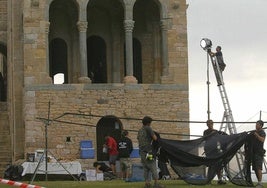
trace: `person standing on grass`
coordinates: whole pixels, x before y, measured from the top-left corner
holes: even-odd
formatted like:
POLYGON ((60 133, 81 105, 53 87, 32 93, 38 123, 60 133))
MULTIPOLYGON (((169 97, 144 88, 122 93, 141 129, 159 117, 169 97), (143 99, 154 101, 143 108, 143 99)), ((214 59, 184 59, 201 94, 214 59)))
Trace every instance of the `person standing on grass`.
POLYGON ((138 139, 140 154, 141 158, 141 162, 143 166, 144 170, 145 187, 143 188, 151 188, 152 186, 150 182, 150 176, 152 173, 152 177, 154 181, 154 183, 153 187, 156 188, 162 188, 166 187, 158 183, 158 175, 157 171, 156 160, 152 150, 153 150, 152 145, 152 141, 156 141, 158 139, 155 133, 152 129, 151 126, 152 118, 148 116, 145 116, 142 120, 143 125, 141 129, 139 129, 137 139, 138 139))
POLYGON ((128 181, 129 178, 131 174, 131 169, 132 165, 130 157, 130 155, 133 150, 133 146, 132 141, 129 137, 129 134, 127 130, 123 130, 121 136, 121 138, 118 143, 118 147, 120 163, 121 171, 121 178, 124 179, 126 180, 124 181, 128 181))
POLYGON ((118 157, 118 153, 117 144, 116 140, 112 137, 108 135, 106 135, 105 138, 105 143, 103 147, 108 149, 107 150, 107 151, 109 155, 109 163, 111 168, 114 175, 116 175, 116 161, 118 157))
POLYGON ((264 147, 264 143, 266 135, 265 131, 263 129, 264 122, 262 120, 258 120, 256 123, 256 128, 254 132, 253 131, 252 144, 252 165, 253 169, 255 172, 258 182, 256 186, 260 188, 263 187, 262 182, 262 166, 264 159, 265 152, 264 147))
MULTIPOLYGON (((207 120, 206 124, 208 128, 209 129, 207 129, 203 132, 203 136, 206 136, 215 132, 219 132, 217 130, 213 128, 213 120, 207 120)), ((222 168, 217 171, 218 182, 216 182, 220 185, 222 185, 226 184, 226 182, 222 180, 223 175, 222 168)), ((207 152, 206 151, 206 155, 208 158, 210 154, 207 152)))

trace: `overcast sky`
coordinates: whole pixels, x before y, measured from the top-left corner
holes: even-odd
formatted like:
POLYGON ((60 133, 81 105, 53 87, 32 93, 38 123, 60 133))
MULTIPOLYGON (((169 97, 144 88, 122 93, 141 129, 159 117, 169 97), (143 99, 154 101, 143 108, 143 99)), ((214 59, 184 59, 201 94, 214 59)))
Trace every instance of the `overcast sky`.
MULTIPOLYGON (((207 121, 207 109, 207 54, 200 46, 200 40, 203 38, 208 38, 212 40, 213 44, 212 51, 215 51, 217 44, 221 46, 225 62, 227 65, 223 73, 226 90, 235 121, 256 121, 260 115, 260 111, 262 111, 262 119, 267 122, 267 0, 187 0, 188 7, 187 12, 188 31, 189 69, 190 99, 190 120, 201 121, 207 121)), ((221 121, 222 119, 224 110, 218 87, 217 86, 212 67, 210 65, 210 117, 215 121, 221 121)), ((201 134, 206 127, 205 125, 199 125, 193 124, 191 134, 201 134)), ((244 125, 236 124, 237 130, 246 129, 244 125)), ((253 123, 252 129, 256 128, 253 123)), ((220 128, 217 124, 215 128, 220 128)))

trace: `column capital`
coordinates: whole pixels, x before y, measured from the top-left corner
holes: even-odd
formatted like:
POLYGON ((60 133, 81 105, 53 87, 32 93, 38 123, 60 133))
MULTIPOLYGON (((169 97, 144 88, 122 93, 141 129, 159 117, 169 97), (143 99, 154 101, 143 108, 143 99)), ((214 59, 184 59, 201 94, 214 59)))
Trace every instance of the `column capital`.
POLYGON ((131 20, 124 20, 124 27, 126 32, 132 32, 133 30, 135 21, 131 20))
POLYGON ((166 20, 161 20, 160 23, 161 29, 165 31, 168 30, 168 21, 166 20))
POLYGON ((84 21, 78 21, 77 24, 79 32, 86 32, 87 30, 88 22, 84 21))
POLYGON ((130 0, 124 0, 125 5, 128 6, 133 7, 135 2, 136 1, 130 0))

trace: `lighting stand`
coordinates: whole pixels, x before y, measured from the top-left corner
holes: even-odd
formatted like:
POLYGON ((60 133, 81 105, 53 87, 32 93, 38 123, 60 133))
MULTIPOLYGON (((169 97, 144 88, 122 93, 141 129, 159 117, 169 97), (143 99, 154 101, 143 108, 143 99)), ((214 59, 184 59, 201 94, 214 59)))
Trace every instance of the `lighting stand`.
POLYGON ((209 71, 209 54, 207 50, 207 107, 208 121, 210 118, 210 112, 211 114, 210 109, 210 86, 209 71))
POLYGON ((201 38, 200 45, 203 49, 204 50, 207 52, 207 91, 208 95, 207 98, 208 96, 207 103, 207 109, 208 119, 210 119, 210 89, 209 84, 210 86, 209 75, 209 51, 210 51, 212 46, 212 42, 211 40, 207 38, 203 38, 202 40, 201 38))
POLYGON ((49 100, 48 107, 48 117, 47 119, 43 118, 36 118, 42 121, 43 121, 45 127, 45 148, 43 153, 39 160, 34 172, 30 183, 32 184, 36 176, 37 172, 39 169, 41 162, 45 161, 45 179, 47 182, 48 178, 47 168, 48 166, 48 152, 55 158, 56 162, 60 164, 65 171, 68 172, 69 176, 70 174, 74 180, 79 181, 79 180, 68 171, 61 162, 57 160, 55 156, 49 151, 48 150, 48 126, 49 126, 51 122, 50 117, 50 102, 49 100))

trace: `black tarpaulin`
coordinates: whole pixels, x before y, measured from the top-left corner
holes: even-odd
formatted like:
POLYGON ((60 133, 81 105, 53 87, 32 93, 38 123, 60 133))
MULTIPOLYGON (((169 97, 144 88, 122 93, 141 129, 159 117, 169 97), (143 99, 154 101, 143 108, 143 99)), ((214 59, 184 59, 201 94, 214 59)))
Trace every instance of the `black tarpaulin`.
POLYGON ((166 139, 160 138, 158 143, 160 148, 159 160, 168 160, 172 168, 179 176, 182 179, 188 183, 193 184, 208 184, 216 175, 220 169, 224 169, 224 173, 231 182, 237 185, 246 186, 254 186, 251 180, 250 167, 245 152, 245 144, 248 139, 249 133, 245 132, 238 134, 227 135, 220 132, 215 132, 215 133, 199 138, 199 139, 183 141, 166 139))

